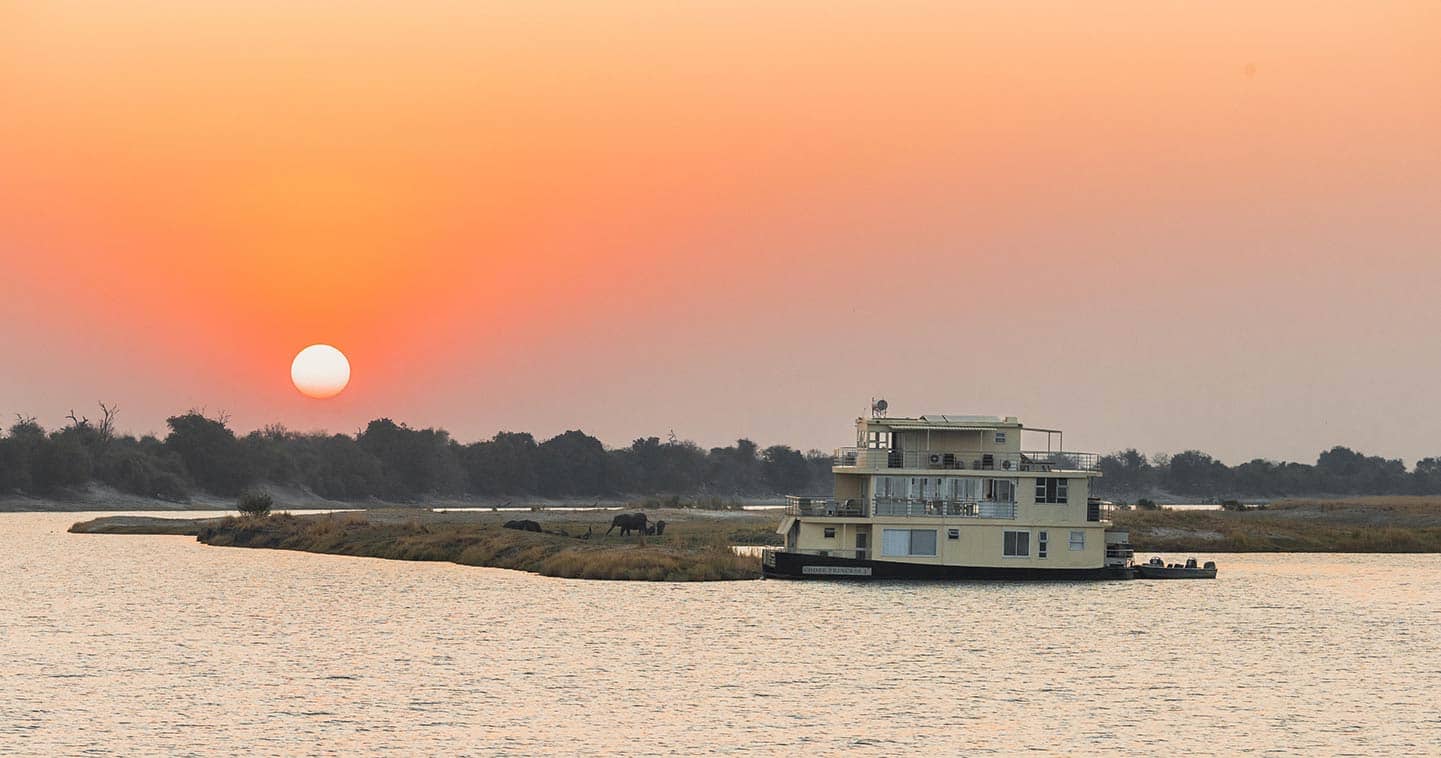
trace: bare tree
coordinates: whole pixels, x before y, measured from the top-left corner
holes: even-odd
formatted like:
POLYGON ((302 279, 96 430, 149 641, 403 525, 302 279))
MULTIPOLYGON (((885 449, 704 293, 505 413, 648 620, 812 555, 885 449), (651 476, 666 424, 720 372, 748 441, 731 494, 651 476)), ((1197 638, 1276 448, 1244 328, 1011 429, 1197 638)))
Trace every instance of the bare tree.
POLYGON ((108 405, 103 402, 98 402, 99 406, 102 411, 102 417, 97 429, 101 437, 103 443, 107 443, 114 437, 115 431, 115 424, 118 413, 118 405, 108 405))

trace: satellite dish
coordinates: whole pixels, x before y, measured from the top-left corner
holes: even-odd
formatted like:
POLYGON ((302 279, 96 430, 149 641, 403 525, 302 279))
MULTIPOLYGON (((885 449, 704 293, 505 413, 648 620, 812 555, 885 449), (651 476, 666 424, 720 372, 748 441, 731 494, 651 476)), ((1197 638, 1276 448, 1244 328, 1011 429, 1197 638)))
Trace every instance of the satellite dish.
POLYGON ((884 417, 888 409, 888 404, 886 400, 882 399, 873 402, 872 410, 873 416, 880 417, 884 417))

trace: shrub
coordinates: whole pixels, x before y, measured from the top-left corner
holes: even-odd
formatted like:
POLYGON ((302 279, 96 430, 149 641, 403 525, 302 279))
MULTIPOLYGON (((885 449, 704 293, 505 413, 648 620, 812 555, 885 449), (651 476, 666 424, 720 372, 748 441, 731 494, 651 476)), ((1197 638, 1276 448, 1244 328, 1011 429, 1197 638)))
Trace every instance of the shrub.
POLYGON ((1152 500, 1148 498, 1142 498, 1137 501, 1136 506, 1138 510, 1144 510, 1151 511, 1158 510, 1157 504, 1152 500))
POLYGON ((270 514, 273 503, 273 498, 268 492, 253 490, 241 494, 237 503, 237 509, 244 515, 256 518, 264 518, 270 514))

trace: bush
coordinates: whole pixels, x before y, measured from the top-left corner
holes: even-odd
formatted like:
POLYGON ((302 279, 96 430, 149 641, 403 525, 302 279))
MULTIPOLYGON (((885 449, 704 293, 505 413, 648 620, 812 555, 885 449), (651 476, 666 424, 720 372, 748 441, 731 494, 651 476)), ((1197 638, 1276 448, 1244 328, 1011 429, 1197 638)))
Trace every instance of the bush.
POLYGON ((1247 507, 1238 501, 1233 499, 1222 501, 1221 505, 1222 509, 1228 511, 1243 511, 1248 510, 1247 507))
POLYGON ((249 491, 241 494, 237 503, 237 509, 244 515, 256 518, 263 518, 269 516, 273 503, 273 498, 269 493, 262 491, 249 491))
POLYGON ((1136 506, 1138 510, 1144 510, 1151 511, 1158 510, 1157 504, 1152 500, 1148 498, 1142 498, 1137 501, 1136 506))

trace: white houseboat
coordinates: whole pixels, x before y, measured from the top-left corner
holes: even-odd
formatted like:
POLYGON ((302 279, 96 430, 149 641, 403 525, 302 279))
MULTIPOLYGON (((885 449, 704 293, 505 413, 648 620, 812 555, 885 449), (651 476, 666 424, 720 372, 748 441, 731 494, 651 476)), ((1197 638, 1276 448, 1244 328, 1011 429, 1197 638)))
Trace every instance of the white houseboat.
POLYGON ((1127 579, 1133 576, 1131 548, 1126 531, 1112 527, 1099 499, 1090 497, 1090 481, 1099 475, 1097 454, 1062 451, 1049 443, 1064 440, 1059 430, 1025 428, 1016 417, 925 415, 915 418, 886 418, 883 400, 874 406, 871 417, 856 419, 856 446, 837 450, 833 461, 834 495, 827 497, 790 497, 778 531, 784 538, 784 548, 763 553, 763 574, 778 578, 1025 578, 1127 579), (1022 433, 1046 435, 1046 451, 1021 450, 1022 433))

